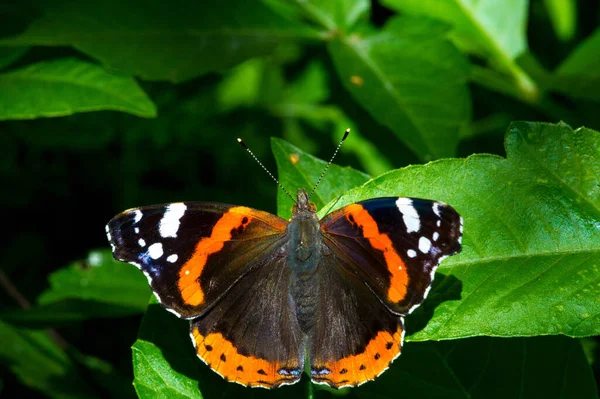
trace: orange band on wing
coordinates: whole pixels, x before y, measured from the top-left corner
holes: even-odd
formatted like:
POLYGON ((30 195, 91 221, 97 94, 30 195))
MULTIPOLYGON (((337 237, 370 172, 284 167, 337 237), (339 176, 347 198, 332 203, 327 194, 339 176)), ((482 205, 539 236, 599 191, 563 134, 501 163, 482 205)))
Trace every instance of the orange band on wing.
POLYGON ((290 367, 279 363, 272 363, 265 360, 251 356, 246 356, 239 353, 236 347, 219 333, 213 333, 203 336, 195 327, 192 332, 194 342, 198 356, 212 369, 227 380, 239 383, 246 386, 260 386, 269 388, 287 383, 293 383, 300 379, 301 370, 298 364, 292 365, 293 373, 290 367))
POLYGON ((244 207, 232 207, 217 221, 212 230, 211 235, 200 240, 196 246, 193 256, 185 263, 179 273, 178 287, 182 298, 185 304, 192 306, 197 306, 203 303, 205 295, 200 285, 199 278, 210 255, 219 252, 223 247, 225 242, 231 239, 231 231, 234 229, 247 226, 251 219, 249 215, 252 209, 244 207))
POLYGON ((362 353, 346 357, 336 361, 312 366, 312 370, 322 370, 327 369, 326 373, 313 374, 312 379, 318 383, 326 383, 337 388, 348 386, 356 386, 368 381, 373 380, 388 368, 391 362, 400 354, 402 342, 403 332, 402 326, 399 325, 397 331, 392 334, 386 331, 380 331, 367 345, 362 353))
POLYGON ((363 231, 363 235, 369 242, 372 247, 382 252, 388 269, 391 274, 391 280, 387 295, 389 300, 394 303, 398 303, 405 298, 407 291, 407 287, 409 278, 407 273, 405 264, 396 251, 389 236, 384 233, 380 233, 376 222, 366 210, 359 204, 347 205, 348 212, 346 217, 350 223, 355 223, 361 227, 363 231))

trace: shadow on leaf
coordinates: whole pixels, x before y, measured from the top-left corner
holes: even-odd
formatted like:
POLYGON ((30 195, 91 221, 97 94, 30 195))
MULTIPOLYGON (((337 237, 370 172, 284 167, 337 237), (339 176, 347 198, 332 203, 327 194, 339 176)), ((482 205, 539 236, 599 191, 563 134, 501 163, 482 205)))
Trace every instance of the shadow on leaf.
POLYGON ((435 310, 439 305, 446 301, 460 300, 462 291, 462 282, 453 275, 446 275, 437 273, 432 285, 431 290, 427 298, 420 307, 415 310, 406 320, 406 335, 412 335, 424 329, 432 318, 435 310))

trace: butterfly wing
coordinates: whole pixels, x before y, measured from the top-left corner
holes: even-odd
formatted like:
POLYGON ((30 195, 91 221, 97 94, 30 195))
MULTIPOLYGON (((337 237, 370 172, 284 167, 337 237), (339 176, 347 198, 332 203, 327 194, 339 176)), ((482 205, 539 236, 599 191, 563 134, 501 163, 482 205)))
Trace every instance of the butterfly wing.
POLYGON ((202 315, 222 297, 248 272, 259 265, 261 255, 280 246, 288 222, 271 214, 249 208, 216 203, 174 203, 132 209, 119 214, 107 224, 106 231, 116 259, 134 264, 144 272, 158 300, 170 311, 180 317, 189 319, 202 315))
POLYGON ((402 198, 378 198, 349 205, 331 213, 320 221, 325 244, 338 256, 343 260, 343 266, 350 272, 360 278, 391 311, 398 315, 406 315, 423 302, 431 286, 435 270, 443 258, 460 252, 462 236, 462 218, 452 207, 441 202, 420 199, 402 198))
POLYGON ((201 317, 191 321, 191 334, 199 357, 225 379, 247 386, 255 386, 271 388, 299 381, 304 367, 304 335, 299 327, 289 290, 291 269, 286 265, 286 252, 281 249, 263 255, 259 266, 253 269, 220 300, 218 304, 201 317))
POLYGON ((335 388, 355 386, 374 379, 388 368, 390 363, 400 354, 404 333, 402 317, 394 314, 387 309, 376 296, 355 274, 348 271, 351 266, 345 263, 344 259, 337 256, 324 256, 318 270, 318 293, 315 329, 309 340, 311 380, 316 383, 329 385, 335 388))

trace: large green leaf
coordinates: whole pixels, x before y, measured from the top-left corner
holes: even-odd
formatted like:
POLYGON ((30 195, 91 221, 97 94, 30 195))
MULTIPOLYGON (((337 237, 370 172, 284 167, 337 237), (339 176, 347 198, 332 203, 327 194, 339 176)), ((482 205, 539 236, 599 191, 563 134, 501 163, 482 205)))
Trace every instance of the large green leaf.
POLYGON ((423 16, 444 21, 452 25, 457 43, 468 50, 484 56, 492 58, 505 57, 512 60, 527 50, 526 30, 528 7, 528 0, 505 0, 501 1, 493 0, 383 0, 383 4, 395 10, 409 14, 423 16))
POLYGON ((554 80, 552 84, 553 89, 563 92, 572 96, 578 98, 600 101, 600 29, 597 29, 594 33, 581 44, 575 50, 559 67, 554 74, 554 80))
POLYGON ((143 5, 115 0, 104 1, 95 0, 91 1, 62 1, 47 5, 47 12, 43 17, 31 24, 27 30, 20 35, 0 41, 0 45, 26 46, 30 45, 59 46, 70 45, 111 67, 121 69, 145 79, 181 81, 212 71, 225 69, 251 57, 269 54, 279 44, 290 40, 319 38, 318 34, 301 25, 284 19, 259 2, 249 2, 241 0, 216 0, 197 2, 182 0, 162 1, 158 0, 146 1, 143 5))
MULTIPOLYGON (((320 187, 321 196, 337 197, 320 211, 320 215, 353 202, 380 196, 408 196, 442 200, 454 206, 464 218, 463 252, 444 261, 441 266, 429 298, 407 321, 408 339, 414 341, 458 338, 482 335, 509 337, 558 334, 580 337, 600 334, 600 271, 596 259, 600 253, 600 134, 585 128, 573 130, 565 124, 515 123, 510 128, 506 138, 507 159, 495 156, 477 155, 464 159, 442 160, 421 166, 414 166, 389 172, 349 192, 334 185, 320 187)), ((303 182, 298 178, 288 184, 303 182)))
POLYGON ((132 78, 124 75, 109 73, 100 66, 75 59, 60 59, 58 60, 42 62, 9 72, 0 75, 0 120, 13 119, 33 119, 39 117, 50 117, 70 115, 77 112, 105 110, 113 110, 125 112, 144 117, 156 117, 156 109, 153 103, 132 78))
MULTIPOLYGON (((283 187, 287 188, 292 196, 296 199, 296 189, 304 188, 309 192, 317 182, 327 163, 316 158, 281 139, 272 138, 271 143, 273 153, 277 163, 279 180, 283 187)), ((330 193, 338 190, 342 192, 355 187, 367 181, 370 176, 349 167, 344 168, 333 164, 329 168, 325 178, 321 183, 310 200, 320 208, 334 198, 330 193)), ((282 190, 278 189, 278 216, 288 219, 291 215, 291 210, 294 203, 282 190)))
POLYGON ((469 68, 465 57, 446 38, 446 27, 431 20, 404 17, 391 20, 380 33, 361 35, 340 36, 330 42, 328 48, 341 81, 354 98, 378 121, 389 128, 422 159, 426 160, 454 155, 458 141, 460 129, 470 120, 470 98, 466 83, 469 68))
POLYGON ((98 397, 78 372, 76 365, 56 343, 52 341, 49 335, 45 332, 13 327, 0 321, 0 361, 10 369, 22 383, 43 393, 47 396, 54 398, 92 398, 98 397))

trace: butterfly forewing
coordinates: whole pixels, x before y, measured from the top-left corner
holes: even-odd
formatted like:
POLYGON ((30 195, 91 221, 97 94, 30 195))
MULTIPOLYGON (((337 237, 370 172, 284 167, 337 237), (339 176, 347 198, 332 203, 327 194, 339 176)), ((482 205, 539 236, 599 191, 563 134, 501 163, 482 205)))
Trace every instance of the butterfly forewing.
POLYGON ((460 252, 462 236, 462 219, 454 209, 445 203, 427 200, 401 197, 402 198, 380 198, 368 200, 346 206, 326 216, 321 222, 325 242, 343 262, 350 271, 363 280, 372 291, 387 305, 390 310, 399 315, 406 315, 423 302, 431 285, 435 270, 443 258, 460 252))
POLYGON ((216 203, 174 203, 132 209, 119 214, 108 223, 106 230, 116 259, 134 264, 143 271, 159 301, 170 311, 183 318, 199 317, 208 309, 251 269, 257 265, 256 258, 278 246, 287 225, 286 221, 268 213, 249 208, 216 203))

